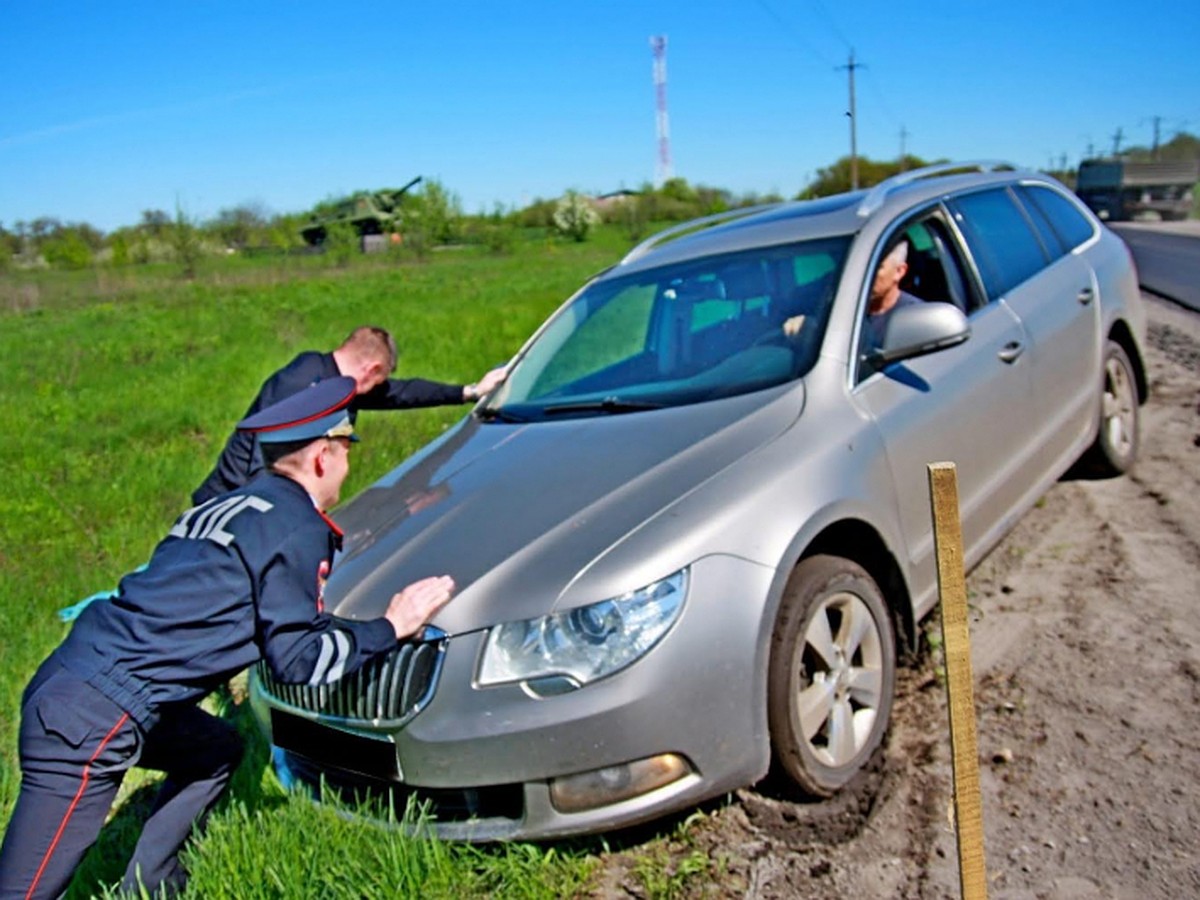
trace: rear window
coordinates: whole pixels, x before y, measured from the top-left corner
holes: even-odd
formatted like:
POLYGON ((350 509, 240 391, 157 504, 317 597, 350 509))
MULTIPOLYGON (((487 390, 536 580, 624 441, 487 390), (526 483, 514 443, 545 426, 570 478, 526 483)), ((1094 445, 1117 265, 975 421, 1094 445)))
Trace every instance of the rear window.
POLYGON ((961 196, 954 199, 951 208, 978 265, 989 296, 994 300, 1041 270, 1048 262, 1046 250, 1030 222, 1006 188, 1000 188, 961 196))
POLYGON ((1026 185, 1019 189, 1023 196, 1047 219, 1067 250, 1073 249, 1091 238, 1095 233, 1092 223, 1068 198, 1049 188, 1031 185, 1026 185))

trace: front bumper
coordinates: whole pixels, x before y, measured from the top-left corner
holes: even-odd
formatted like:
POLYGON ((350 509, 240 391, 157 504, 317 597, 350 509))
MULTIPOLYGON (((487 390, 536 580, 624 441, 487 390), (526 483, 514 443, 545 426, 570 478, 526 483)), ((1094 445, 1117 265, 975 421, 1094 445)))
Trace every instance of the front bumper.
POLYGON ((545 838, 604 831, 651 819, 756 781, 767 771, 769 751, 765 701, 765 676, 773 607, 768 601, 774 570, 731 556, 708 556, 692 564, 685 608, 669 633, 642 658, 620 672, 579 689, 541 698, 518 684, 479 688, 473 682, 486 634, 485 630, 450 637, 435 690, 426 707, 399 728, 377 722, 333 720, 291 707, 266 693, 256 677, 251 683, 252 708, 266 733, 289 748, 274 750, 276 770, 283 782, 319 783, 390 795, 402 812, 408 796, 430 803, 435 833, 449 839, 484 840, 545 838), (566 813, 552 803, 554 780, 600 769, 652 758, 672 753, 686 763, 679 777, 635 796, 566 813))

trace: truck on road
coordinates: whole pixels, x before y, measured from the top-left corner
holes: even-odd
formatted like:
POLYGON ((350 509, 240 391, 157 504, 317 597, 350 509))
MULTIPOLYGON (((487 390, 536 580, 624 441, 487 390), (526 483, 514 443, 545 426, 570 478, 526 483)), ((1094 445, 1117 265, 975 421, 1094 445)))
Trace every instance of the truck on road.
POLYGON ((1117 159, 1090 159, 1081 161, 1075 189, 1079 198, 1103 220, 1116 221, 1144 218, 1157 218, 1163 221, 1185 219, 1192 213, 1195 186, 1200 179, 1200 160, 1149 162, 1133 162, 1117 159))

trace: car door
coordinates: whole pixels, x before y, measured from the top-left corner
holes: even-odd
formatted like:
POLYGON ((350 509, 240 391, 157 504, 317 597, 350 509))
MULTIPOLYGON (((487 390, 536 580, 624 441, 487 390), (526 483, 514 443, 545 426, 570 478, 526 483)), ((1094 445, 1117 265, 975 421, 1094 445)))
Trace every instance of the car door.
POLYGON ((1028 483, 1030 491, 1050 477, 1056 477, 1076 456, 1093 420, 1099 359, 1097 286, 1092 272, 1082 258, 1065 252, 1065 247, 1032 203, 1021 204, 1012 188, 1001 187, 955 197, 950 206, 980 269, 989 297, 1008 306, 1021 321, 1028 341, 1024 353, 1032 385, 1032 401, 1024 428, 1028 444, 1028 483))
POLYGON ((1089 442, 1096 411, 1096 387, 1103 356, 1100 286, 1092 267, 1076 249, 1096 236, 1093 226, 1064 195, 1045 185, 1022 185, 1014 191, 1054 261, 1024 285, 1008 300, 1033 338, 1033 374, 1040 448, 1039 457, 1047 469, 1058 473, 1070 465, 1089 442))
MULTIPOLYGON (((946 460, 956 464, 964 542, 969 563, 974 563, 1003 531, 1006 517, 1018 501, 1020 477, 1013 470, 1020 465, 1024 428, 1031 399, 1027 365, 1021 364, 1021 350, 1029 343, 1019 320, 1005 304, 987 301, 972 275, 954 231, 940 212, 907 226, 911 244, 919 252, 922 230, 932 235, 944 281, 970 293, 964 298, 972 333, 964 344, 891 365, 867 376, 853 389, 854 399, 878 427, 895 484, 897 509, 918 595, 929 595, 935 581, 927 464, 946 460)), ((876 261, 881 257, 886 241, 877 249, 876 261)))

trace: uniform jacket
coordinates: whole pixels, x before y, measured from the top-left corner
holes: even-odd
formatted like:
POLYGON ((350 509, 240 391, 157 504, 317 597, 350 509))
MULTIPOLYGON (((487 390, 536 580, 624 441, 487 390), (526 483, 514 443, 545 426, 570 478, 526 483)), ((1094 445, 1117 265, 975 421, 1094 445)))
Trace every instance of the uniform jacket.
MULTIPOLYGON (((389 379, 371 391, 355 398, 350 407, 352 422, 358 409, 390 410, 456 404, 462 403, 463 386, 418 379, 389 379)), ((264 469, 259 443, 253 434, 236 431, 229 437, 214 469, 192 496, 192 502, 198 504, 245 484, 264 469)), ((299 355, 265 381, 246 413, 247 417, 320 381, 341 375, 332 354, 309 351, 299 355)))
POLYGON ((185 511, 155 551, 144 569, 122 578, 116 598, 86 607, 55 654, 59 662, 118 704, 146 729, 151 728, 164 704, 195 702, 235 674, 264 657, 276 678, 289 683, 326 684, 359 668, 368 658, 396 647, 395 631, 386 618, 356 622, 323 612, 323 589, 342 533, 317 509, 303 486, 269 471, 242 488, 185 511))

